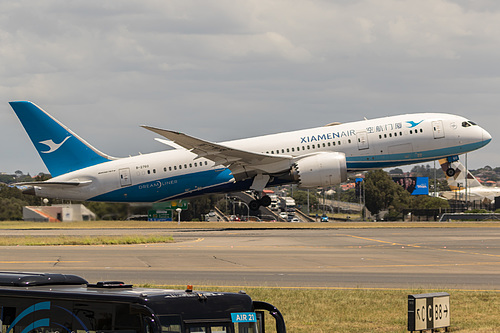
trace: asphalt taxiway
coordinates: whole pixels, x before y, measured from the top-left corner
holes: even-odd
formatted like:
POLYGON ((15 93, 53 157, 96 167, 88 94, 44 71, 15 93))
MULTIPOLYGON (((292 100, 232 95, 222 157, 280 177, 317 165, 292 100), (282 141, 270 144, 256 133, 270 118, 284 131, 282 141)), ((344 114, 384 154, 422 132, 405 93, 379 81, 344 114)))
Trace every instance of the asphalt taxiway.
POLYGON ((81 235, 130 234, 164 234, 173 236, 176 243, 162 244, 87 246, 17 246, 0 248, 0 271, 34 271, 71 273, 80 275, 92 282, 104 280, 120 280, 130 283, 149 283, 171 285, 200 285, 337 288, 435 288, 500 290, 500 227, 461 227, 455 228, 407 228, 327 229, 211 230, 155 229, 42 230, 2 230, 3 236, 28 234, 32 235, 69 234, 81 235))

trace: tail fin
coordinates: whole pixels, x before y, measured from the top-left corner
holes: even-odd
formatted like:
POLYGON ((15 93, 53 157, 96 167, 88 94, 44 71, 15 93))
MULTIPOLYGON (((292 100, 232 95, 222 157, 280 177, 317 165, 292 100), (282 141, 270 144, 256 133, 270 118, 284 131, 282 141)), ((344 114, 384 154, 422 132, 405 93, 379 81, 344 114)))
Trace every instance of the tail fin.
POLYGON ((93 147, 77 135, 64 125, 33 103, 26 101, 17 101, 9 103, 21 122, 47 168, 53 177, 66 173, 112 160, 113 158, 104 154, 93 147))
POLYGON ((455 170, 455 174, 451 177, 446 174, 446 178, 451 189, 451 190, 455 190, 464 189, 466 186, 466 180, 467 182, 467 187, 471 188, 472 187, 478 187, 483 185, 465 168, 465 167, 461 162, 457 161, 450 163, 445 159, 439 160, 442 170, 446 173, 447 168, 451 168, 455 170))

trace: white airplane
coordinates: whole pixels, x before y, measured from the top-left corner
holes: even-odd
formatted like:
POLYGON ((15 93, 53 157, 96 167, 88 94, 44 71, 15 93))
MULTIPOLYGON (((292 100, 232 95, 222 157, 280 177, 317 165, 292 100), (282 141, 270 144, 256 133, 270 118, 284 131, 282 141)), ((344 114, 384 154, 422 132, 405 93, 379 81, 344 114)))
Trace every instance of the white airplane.
POLYGON ((326 187, 338 184, 346 180, 348 171, 390 167, 423 162, 444 158, 451 158, 484 147, 491 139, 490 134, 474 123, 460 116, 435 113, 408 114, 327 126, 218 143, 214 143, 177 132, 148 126, 141 126, 169 140, 159 140, 165 143, 172 143, 176 149, 123 158, 114 158, 99 151, 33 103, 26 101, 19 101, 10 103, 53 178, 43 182, 22 183, 33 187, 25 192, 43 197, 89 201, 120 202, 159 202, 196 196, 211 193, 225 193, 244 190, 253 190, 257 198, 250 203, 250 210, 269 205, 271 201, 268 195, 261 196, 265 186, 294 183, 304 188, 326 187))
POLYGON ((451 191, 444 191, 438 194, 442 197, 448 200, 461 200, 476 201, 485 201, 493 202, 495 201, 495 197, 500 196, 500 187, 484 186, 467 170, 463 164, 458 161, 452 162, 450 166, 446 159, 440 159, 440 163, 443 170, 446 174, 446 178, 451 191), (452 177, 449 174, 448 168, 452 168, 454 171, 452 177))

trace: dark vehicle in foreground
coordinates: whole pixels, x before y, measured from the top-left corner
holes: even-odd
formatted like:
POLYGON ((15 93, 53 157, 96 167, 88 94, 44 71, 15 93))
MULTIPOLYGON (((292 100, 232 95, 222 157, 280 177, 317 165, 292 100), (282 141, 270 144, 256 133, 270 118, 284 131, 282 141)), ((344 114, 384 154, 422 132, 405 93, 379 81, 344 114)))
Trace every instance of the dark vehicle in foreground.
POLYGON ((0 272, 0 332, 5 333, 85 333, 106 333, 110 332, 129 333, 182 333, 195 332, 218 333, 265 333, 264 315, 267 311, 274 319, 277 333, 286 333, 284 320, 279 310, 269 303, 254 301, 246 293, 212 292, 194 291, 191 286, 184 290, 137 288, 118 281, 101 282, 91 284, 81 277, 74 275, 47 273, 0 272))

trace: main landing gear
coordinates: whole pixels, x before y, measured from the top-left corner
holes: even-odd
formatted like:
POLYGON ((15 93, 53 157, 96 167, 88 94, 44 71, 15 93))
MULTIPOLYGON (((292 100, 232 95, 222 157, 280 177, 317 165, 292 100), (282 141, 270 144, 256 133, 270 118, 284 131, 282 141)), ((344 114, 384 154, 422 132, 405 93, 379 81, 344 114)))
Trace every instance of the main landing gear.
POLYGON ((270 180, 270 176, 266 174, 257 174, 254 178, 250 189, 253 190, 255 199, 250 201, 249 206, 250 210, 257 211, 261 206, 268 207, 271 203, 271 198, 267 195, 260 196, 262 195, 264 189, 270 180))
POLYGON ((271 203, 271 198, 267 195, 265 195, 261 197, 261 198, 250 201, 249 206, 250 210, 258 211, 261 206, 268 207, 271 203))

